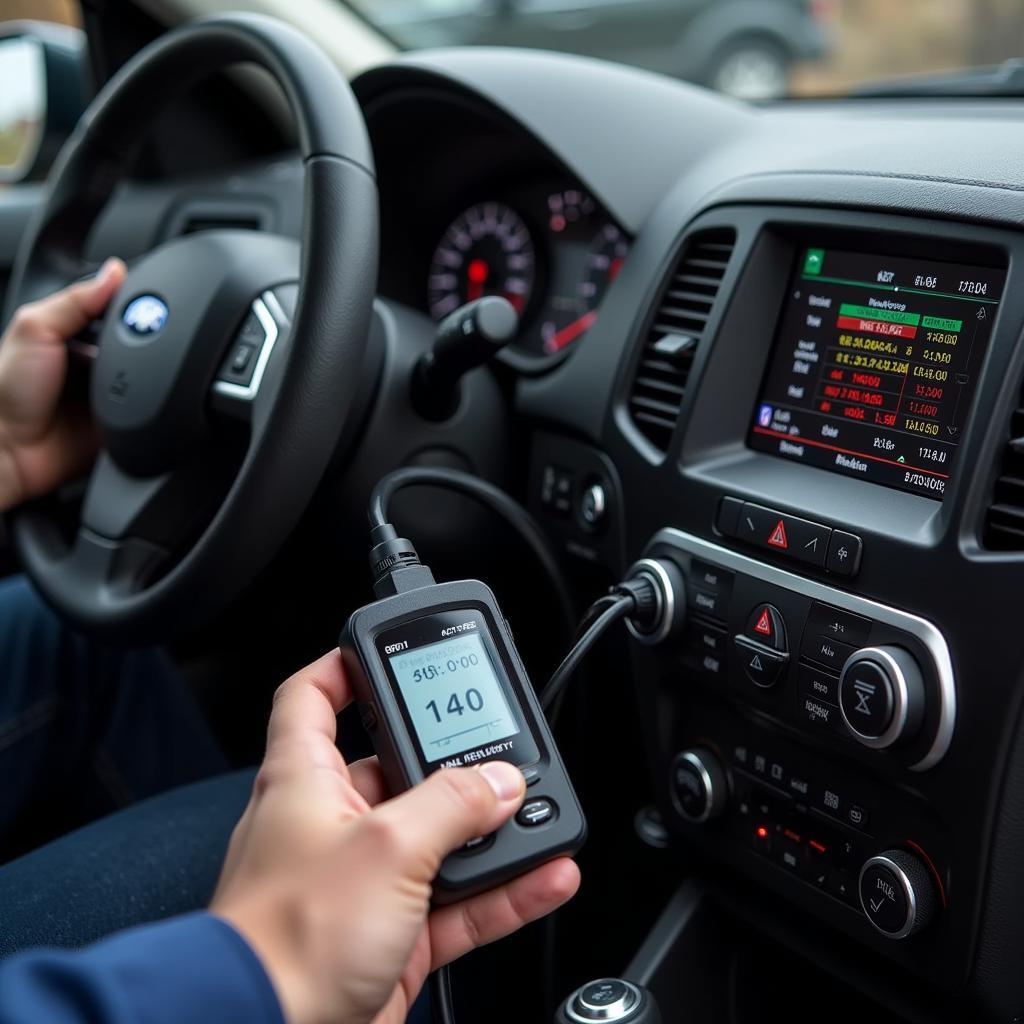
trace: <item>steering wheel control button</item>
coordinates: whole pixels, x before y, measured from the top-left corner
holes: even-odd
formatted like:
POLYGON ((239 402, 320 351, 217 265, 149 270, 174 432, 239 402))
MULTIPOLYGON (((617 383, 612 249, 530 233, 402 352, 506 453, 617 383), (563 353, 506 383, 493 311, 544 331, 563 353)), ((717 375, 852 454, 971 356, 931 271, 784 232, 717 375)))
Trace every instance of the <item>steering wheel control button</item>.
POLYGON ((695 748, 679 753, 673 761, 670 776, 670 791, 674 807, 684 819, 692 823, 702 823, 721 814, 724 810, 727 802, 728 786, 726 775, 716 756, 705 748, 695 748))
POLYGON ((553 801, 545 797, 537 797, 526 801, 517 813, 515 819, 518 824, 525 828, 533 828, 552 822, 556 816, 557 809, 553 801))
POLYGON ((249 401, 256 397, 270 355, 279 334, 279 328, 272 309, 277 311, 281 318, 286 319, 276 298, 271 292, 266 292, 256 299, 238 331, 233 344, 222 364, 214 384, 214 391, 227 397, 249 401))
POLYGON ((894 646, 861 648, 846 662, 840 680, 840 706, 843 718, 853 737, 864 745, 877 749, 884 749, 913 734, 919 726, 924 712, 924 688, 920 669, 914 657, 904 649, 894 646))
POLYGON ((859 570, 863 546, 861 538, 856 535, 835 529, 832 533, 829 545, 825 566, 828 572, 846 576, 854 576, 859 570))
POLYGON ((748 502, 744 504, 740 512, 735 536, 762 549, 775 552, 804 563, 821 568, 825 566, 829 543, 832 532, 830 528, 818 523, 783 513, 748 502))
POLYGON ((775 651, 744 636, 740 635, 734 637, 734 648, 740 664, 749 679, 760 688, 770 688, 776 683, 783 668, 789 659, 787 654, 775 651))
POLYGON ((891 850, 867 860, 861 870, 858 884, 861 906, 870 923, 882 934, 891 939, 903 939, 927 927, 935 913, 937 901, 934 882, 927 868, 917 857, 904 850, 891 850))
POLYGON ((254 361, 253 358, 256 350, 253 346, 245 344, 239 344, 235 348, 230 361, 230 373, 237 375, 245 375, 248 370, 251 377, 251 367, 254 361))
POLYGON ((772 605, 765 603, 757 606, 753 609, 747 619, 744 632, 747 637, 780 652, 784 652, 788 650, 785 622, 779 610, 772 605))
POLYGON ((249 312, 236 336, 234 344, 220 371, 219 379, 247 387, 251 382, 257 359, 257 353, 266 340, 266 332, 254 312, 249 312))

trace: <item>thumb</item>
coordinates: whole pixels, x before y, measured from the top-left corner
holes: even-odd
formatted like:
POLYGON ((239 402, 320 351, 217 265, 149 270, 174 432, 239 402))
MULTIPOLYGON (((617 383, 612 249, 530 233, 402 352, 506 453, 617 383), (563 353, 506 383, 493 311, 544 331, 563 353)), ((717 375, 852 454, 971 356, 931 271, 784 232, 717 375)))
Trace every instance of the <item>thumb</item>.
POLYGON ((442 769, 414 788, 378 807, 374 813, 384 819, 381 824, 393 824, 395 833, 402 837, 402 846, 413 860, 427 869, 429 876, 418 880, 431 881, 442 858, 475 837, 491 833, 511 817, 521 804, 525 791, 525 780, 519 769, 507 762, 487 762, 478 769, 460 768, 442 769))
POLYGON ((12 338, 35 344, 42 338, 58 337, 63 340, 69 339, 102 314, 113 296, 123 283, 127 272, 125 265, 120 259, 112 258, 105 262, 98 273, 90 279, 69 286, 47 297, 22 306, 12 321, 12 338))

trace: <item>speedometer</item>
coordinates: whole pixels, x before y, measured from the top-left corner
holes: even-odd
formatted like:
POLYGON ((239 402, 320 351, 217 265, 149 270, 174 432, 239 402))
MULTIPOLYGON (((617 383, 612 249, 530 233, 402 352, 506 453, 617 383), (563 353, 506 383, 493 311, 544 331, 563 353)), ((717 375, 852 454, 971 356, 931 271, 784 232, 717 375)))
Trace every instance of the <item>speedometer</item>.
POLYGON ((486 202, 472 206, 453 221, 444 234, 432 257, 428 283, 428 304, 431 315, 438 321, 464 304, 487 295, 497 295, 506 298, 522 316, 527 307, 533 290, 536 270, 534 244, 529 230, 520 216, 508 206, 497 202, 486 202))

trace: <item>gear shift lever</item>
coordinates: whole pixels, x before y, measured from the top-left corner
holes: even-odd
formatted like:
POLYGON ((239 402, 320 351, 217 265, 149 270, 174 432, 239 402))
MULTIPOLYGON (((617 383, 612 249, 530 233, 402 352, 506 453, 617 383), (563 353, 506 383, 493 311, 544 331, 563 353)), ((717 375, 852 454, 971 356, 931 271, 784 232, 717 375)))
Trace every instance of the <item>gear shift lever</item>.
POLYGON ((556 1016, 556 1024, 634 1024, 661 1024, 661 1016, 653 997, 649 991, 623 979, 604 978, 587 983, 573 993, 560 1007, 556 1016))

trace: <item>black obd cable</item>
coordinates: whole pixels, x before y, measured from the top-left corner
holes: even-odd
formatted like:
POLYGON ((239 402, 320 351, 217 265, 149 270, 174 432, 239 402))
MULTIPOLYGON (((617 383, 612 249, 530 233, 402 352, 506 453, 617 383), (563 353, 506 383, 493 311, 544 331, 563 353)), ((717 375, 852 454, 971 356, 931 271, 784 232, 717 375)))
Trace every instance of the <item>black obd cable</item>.
MULTIPOLYGON (((411 587, 434 582, 429 567, 422 565, 412 543, 398 534, 389 517, 389 504, 396 491, 414 486, 429 486, 454 491, 474 499, 501 517, 532 551, 550 584, 569 636, 573 637, 571 648, 539 695, 541 706, 550 720, 570 679, 588 653, 614 624, 624 620, 632 637, 645 644, 658 644, 678 629, 685 613, 685 583, 681 569, 669 559, 643 558, 631 567, 624 578, 589 607, 577 626, 572 599, 553 548, 535 518, 520 503, 494 485, 462 471, 441 467, 406 467, 385 475, 372 491, 368 511, 373 546, 370 559, 374 577, 374 591, 378 599, 411 587)), ((445 964, 430 976, 431 1005, 435 1024, 455 1024, 449 966, 445 964)))

